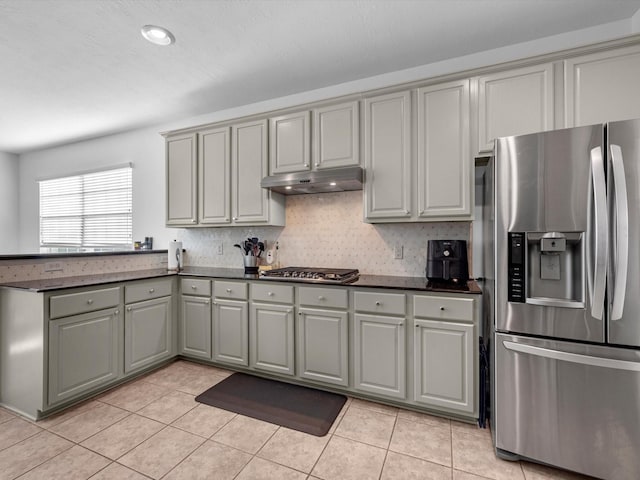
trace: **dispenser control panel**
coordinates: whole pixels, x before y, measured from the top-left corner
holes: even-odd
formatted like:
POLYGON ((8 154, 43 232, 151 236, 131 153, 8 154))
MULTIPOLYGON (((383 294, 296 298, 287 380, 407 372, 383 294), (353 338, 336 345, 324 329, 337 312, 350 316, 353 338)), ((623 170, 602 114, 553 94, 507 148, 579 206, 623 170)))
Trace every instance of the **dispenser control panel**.
POLYGON ((513 302, 518 302, 522 303, 526 302, 525 275, 525 249, 526 241, 524 233, 518 233, 508 232, 508 301, 513 302))

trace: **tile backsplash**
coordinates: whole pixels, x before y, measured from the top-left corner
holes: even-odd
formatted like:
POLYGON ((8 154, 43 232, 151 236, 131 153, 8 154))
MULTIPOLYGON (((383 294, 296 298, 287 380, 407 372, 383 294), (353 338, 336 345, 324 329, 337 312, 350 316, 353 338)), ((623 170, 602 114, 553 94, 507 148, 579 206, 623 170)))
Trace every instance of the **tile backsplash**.
POLYGON ((362 274, 405 276, 425 276, 427 239, 470 239, 470 222, 444 222, 385 224, 368 224, 363 222, 362 191, 347 192, 288 196, 286 200, 286 227, 241 227, 190 229, 176 230, 176 238, 182 241, 185 251, 185 264, 191 266, 206 266, 242 268, 242 252, 232 246, 249 237, 257 237, 267 242, 267 249, 272 248, 277 241, 279 246, 276 261, 281 266, 298 266, 340 268, 358 268, 362 274), (403 259, 394 259, 395 246, 402 246, 403 259), (217 254, 221 245, 223 254, 217 254))

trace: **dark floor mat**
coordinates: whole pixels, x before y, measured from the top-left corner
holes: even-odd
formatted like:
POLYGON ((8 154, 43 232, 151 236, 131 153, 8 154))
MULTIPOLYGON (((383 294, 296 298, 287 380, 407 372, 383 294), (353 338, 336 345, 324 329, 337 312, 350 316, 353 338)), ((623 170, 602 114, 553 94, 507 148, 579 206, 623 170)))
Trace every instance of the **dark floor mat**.
POLYGON ((346 400, 346 396, 239 373, 235 373, 196 397, 196 401, 303 432, 318 436, 326 435, 346 400))

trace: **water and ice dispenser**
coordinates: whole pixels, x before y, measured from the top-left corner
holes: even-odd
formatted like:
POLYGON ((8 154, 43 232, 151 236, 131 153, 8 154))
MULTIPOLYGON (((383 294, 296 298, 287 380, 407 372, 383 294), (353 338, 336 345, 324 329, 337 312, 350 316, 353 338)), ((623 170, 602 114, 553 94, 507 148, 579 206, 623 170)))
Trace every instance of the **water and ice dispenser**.
POLYGON ((584 236, 582 232, 508 232, 508 238, 508 300, 514 302, 574 308, 582 308, 584 304, 585 279, 584 270, 583 240, 584 236))

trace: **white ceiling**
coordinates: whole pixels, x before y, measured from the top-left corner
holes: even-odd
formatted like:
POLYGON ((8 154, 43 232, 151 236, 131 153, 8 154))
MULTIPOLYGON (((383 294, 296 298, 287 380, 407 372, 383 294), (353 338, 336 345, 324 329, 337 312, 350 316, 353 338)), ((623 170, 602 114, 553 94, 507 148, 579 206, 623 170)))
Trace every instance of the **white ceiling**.
POLYGON ((640 7, 640 0, 153 0, 0 0, 0 151, 18 153, 44 147, 170 121, 376 75, 632 17, 640 7), (139 29, 146 24, 162 25, 172 31, 178 41, 170 47, 158 47, 143 40, 139 29))

